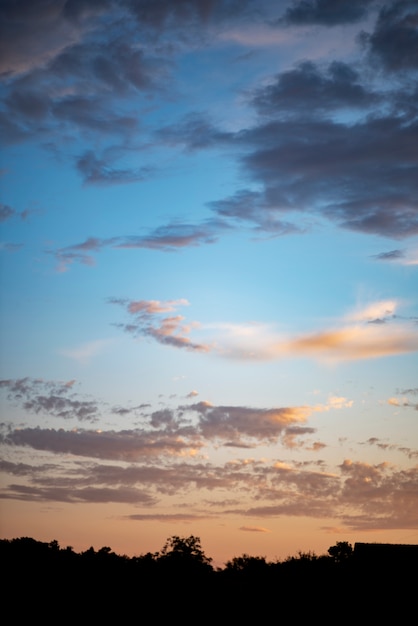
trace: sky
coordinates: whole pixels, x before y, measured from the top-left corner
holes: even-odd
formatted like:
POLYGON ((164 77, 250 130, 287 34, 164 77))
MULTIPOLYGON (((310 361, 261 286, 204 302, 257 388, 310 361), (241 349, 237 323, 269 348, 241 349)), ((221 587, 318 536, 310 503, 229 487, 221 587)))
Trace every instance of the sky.
POLYGON ((1 538, 28 536, 81 550, 106 546, 129 556, 158 551, 170 535, 199 536, 206 554, 218 565, 244 553, 278 560, 305 550, 323 554, 338 541, 418 543, 418 9, 415 2, 402 0, 0 0, 1 137, 0 174, 0 276, 1 538))

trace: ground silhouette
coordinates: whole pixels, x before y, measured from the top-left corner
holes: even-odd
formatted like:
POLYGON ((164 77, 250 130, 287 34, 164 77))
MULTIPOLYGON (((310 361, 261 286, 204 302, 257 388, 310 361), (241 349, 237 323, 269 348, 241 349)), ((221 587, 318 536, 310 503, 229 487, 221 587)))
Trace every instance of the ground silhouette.
POLYGON ((388 619, 391 614, 398 624, 415 614, 418 546, 396 546, 384 544, 355 544, 354 548, 347 542, 339 542, 329 548, 327 554, 319 556, 312 552, 301 552, 282 561, 269 561, 264 557, 245 554, 231 559, 221 568, 214 568, 196 536, 180 537, 175 535, 168 538, 161 551, 131 557, 116 554, 108 545, 96 550, 92 547, 78 554, 70 546, 62 548, 57 541, 43 542, 27 537, 0 540, 0 556, 3 574, 4 612, 8 604, 17 619, 34 621, 37 617, 48 624, 62 619, 84 621, 151 621, 176 621, 181 618, 183 624, 215 620, 220 624, 233 620, 244 624, 271 618, 279 621, 289 615, 297 623, 320 618, 323 623, 334 623, 340 619, 388 619))

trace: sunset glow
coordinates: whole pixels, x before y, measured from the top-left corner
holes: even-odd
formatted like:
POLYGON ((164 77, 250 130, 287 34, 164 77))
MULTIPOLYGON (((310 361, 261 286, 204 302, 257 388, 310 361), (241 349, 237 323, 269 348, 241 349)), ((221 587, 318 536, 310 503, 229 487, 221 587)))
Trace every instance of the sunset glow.
POLYGON ((335 11, 324 0, 107 0, 0 1, 1 134, 0 243, 2 300, 0 309, 1 487, 1 538, 32 537, 81 550, 109 546, 119 554, 135 555, 159 550, 169 535, 197 535, 216 566, 243 553, 274 559, 309 550, 320 554, 337 541, 418 543, 418 159, 417 90, 418 8, 412 0, 347 0, 335 11))

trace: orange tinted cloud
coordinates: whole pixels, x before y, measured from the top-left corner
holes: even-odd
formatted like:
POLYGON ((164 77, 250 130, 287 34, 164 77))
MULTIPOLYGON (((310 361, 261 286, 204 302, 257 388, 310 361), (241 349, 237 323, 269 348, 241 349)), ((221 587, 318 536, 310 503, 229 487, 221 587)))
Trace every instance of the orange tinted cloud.
POLYGON ((219 355, 240 360, 271 360, 289 357, 313 358, 317 360, 330 361, 358 360, 384 357, 418 351, 418 334, 414 318, 401 317, 396 314, 399 304, 395 299, 372 302, 343 317, 331 327, 294 336, 290 334, 279 334, 270 326, 255 323, 243 324, 221 324, 207 328, 216 328, 218 335, 214 344, 219 355))
POLYGON ((272 532, 268 529, 263 527, 255 526, 241 526, 239 529, 239 530, 247 532, 258 532, 267 533, 272 532))
POLYGON ((302 356, 311 356, 328 360, 351 360, 377 358, 418 351, 418 334, 415 328, 404 328, 399 325, 391 327, 370 324, 365 326, 349 326, 339 329, 308 334, 277 346, 277 352, 302 356))

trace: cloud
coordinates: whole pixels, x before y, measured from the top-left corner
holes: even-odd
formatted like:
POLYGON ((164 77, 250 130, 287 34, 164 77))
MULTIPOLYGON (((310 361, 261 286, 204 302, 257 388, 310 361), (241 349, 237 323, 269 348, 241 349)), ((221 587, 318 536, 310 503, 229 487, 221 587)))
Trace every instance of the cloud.
MULTIPOLYGON (((8 205, 0 202, 0 223, 2 223, 17 217, 21 219, 22 221, 26 220, 30 212, 27 210, 20 212, 17 211, 8 205)), ((0 244, 2 249, 13 251, 21 247, 21 244, 5 243, 0 244)))
MULTIPOLYGON (((375 437, 370 437, 365 443, 369 445, 375 445, 379 448, 384 451, 398 451, 406 455, 410 460, 418 458, 418 450, 413 448, 402 446, 395 444, 390 444, 375 437)), ((392 403, 389 398, 388 403, 397 406, 396 402, 392 403)))
POLYGON ((386 252, 380 253, 372 257, 374 258, 381 261, 396 261, 404 258, 404 252, 401 250, 397 249, 386 252))
MULTIPOLYGON (((165 455, 178 455, 195 456, 199 451, 213 443, 230 447, 252 447, 275 444, 280 441, 286 447, 302 446, 304 438, 314 433, 315 429, 306 425, 307 419, 314 413, 351 407, 353 403, 345 398, 331 396, 327 403, 309 406, 262 408, 242 406, 218 406, 205 401, 151 411, 147 404, 131 407, 114 407, 109 410, 113 414, 123 415, 133 412, 140 418, 141 427, 128 430, 109 430, 37 428, 22 427, 18 429, 4 426, 1 443, 11 446, 28 446, 38 450, 48 450, 56 454, 62 453, 97 458, 130 461, 165 455)), ((39 415, 49 415, 63 419, 76 419, 80 421, 95 421, 106 408, 105 404, 97 400, 79 400, 72 391, 75 381, 60 382, 26 379, 0 381, 0 387, 6 390, 8 400, 18 404, 25 411, 39 415)))
POLYGON ((3 222, 9 219, 15 215, 16 213, 17 212, 8 205, 1 203, 0 206, 0 222, 3 222))
POLYGON ((323 410, 328 410, 329 408, 333 409, 350 408, 354 405, 352 400, 348 400, 344 397, 330 396, 327 406, 326 404, 323 410))
POLYGON ((8 75, 13 75, 26 72, 52 59, 68 46, 77 42, 81 37, 91 18, 100 14, 106 6, 108 2, 86 2, 70 3, 58 2, 53 4, 39 0, 22 0, 17 7, 15 3, 3 2, 0 8, 1 40, 0 53, 0 73, 8 75), (77 3, 81 10, 72 12, 70 6, 75 8, 77 3))
POLYGON ((143 313, 147 315, 151 315, 175 311, 178 306, 188 306, 189 302, 185 299, 179 299, 177 300, 172 300, 163 302, 156 300, 150 300, 130 301, 128 302, 124 301, 120 302, 127 305, 128 312, 134 315, 139 313, 143 313))
POLYGON ((220 234, 231 228, 225 221, 218 219, 208 219, 199 224, 182 223, 178 222, 160 226, 143 235, 134 235, 118 236, 107 238, 89 237, 83 242, 52 250, 46 252, 55 257, 57 264, 57 272, 66 272, 76 261, 88 266, 95 266, 94 253, 98 253, 104 249, 109 248, 117 250, 138 249, 148 249, 166 252, 175 252, 187 247, 204 245, 216 243, 220 234))
POLYGON ((287 8, 285 13, 278 23, 299 26, 303 25, 318 24, 329 27, 335 26, 341 24, 354 23, 359 21, 366 16, 370 7, 374 4, 374 0, 350 0, 350 2, 344 2, 333 0, 299 0, 294 2, 292 7, 287 8))
POLYGON ((199 25, 199 34, 203 36, 202 26, 218 25, 226 22, 232 18, 237 19, 253 7, 251 0, 216 1, 212 0, 178 0, 174 3, 169 0, 144 0, 139 3, 134 0, 125 0, 124 3, 132 12, 141 27, 144 24, 159 34, 171 29, 175 31, 178 28, 185 31, 184 36, 187 40, 188 36, 195 37, 194 26, 199 25))
MULTIPOLYGON (((305 421, 310 412, 309 407, 294 407, 271 409, 257 409, 235 406, 214 406, 207 402, 200 402, 195 404, 181 407, 185 410, 194 412, 199 416, 198 429, 205 439, 218 439, 236 443, 245 442, 247 438, 268 442, 275 442, 283 433, 289 433, 291 425, 305 421)), ((313 428, 307 428, 297 432, 301 435, 314 432, 313 428)))
MULTIPOLYGON (((383 64, 380 80, 370 80, 367 65, 334 61, 327 65, 305 61, 283 71, 248 94, 249 102, 259 114, 253 126, 236 133, 234 143, 243 150, 238 157, 243 173, 254 184, 210 205, 214 212, 254 226, 272 235, 287 234, 282 226, 296 221, 301 233, 301 224, 309 225, 303 214, 323 216, 342 228, 394 239, 405 239, 418 234, 418 190, 415 173, 417 166, 415 145, 417 141, 415 69, 417 65, 415 40, 417 36, 416 17, 410 2, 399 2, 382 9, 374 34, 362 40, 366 50, 377 56, 376 43, 382 36, 381 54, 385 50, 395 57, 391 64, 404 70, 396 84, 388 78, 387 88, 383 90, 381 80, 390 63, 383 64), (396 39, 398 32, 402 40, 396 57, 396 39), (391 40, 392 28, 397 35, 391 40)), ((332 17, 331 3, 327 2, 302 2, 289 10, 289 16, 304 15, 310 22, 332 17)), ((370 3, 360 2, 339 6, 334 14, 338 21, 344 21, 344 9, 360 16, 370 3)), ((288 232, 296 232, 296 228, 288 227, 288 232)))
MULTIPOLYGON (((144 233, 117 234, 105 240, 92 236, 98 246, 84 251, 76 244, 48 252, 56 257, 60 272, 77 262, 92 266, 95 255, 104 249, 150 249, 167 252, 216 243, 224 234, 240 228, 252 229, 258 238, 303 234, 314 229, 318 217, 327 219, 340 228, 402 241, 418 233, 417 133, 416 116, 417 89, 415 80, 417 27, 414 3, 408 1, 377 3, 365 0, 337 4, 328 0, 306 0, 288 6, 279 32, 288 33, 298 24, 336 25, 354 23, 366 17, 372 8, 379 11, 369 33, 363 33, 358 41, 357 55, 348 62, 336 59, 329 63, 301 61, 239 95, 253 113, 233 132, 212 119, 209 113, 194 111, 163 124, 143 124, 141 113, 149 111, 149 98, 158 93, 161 101, 172 96, 173 49, 198 45, 193 35, 180 38, 178 29, 205 27, 210 38, 201 37, 200 46, 212 44, 219 25, 234 19, 236 28, 265 21, 264 8, 257 14, 254 4, 201 2, 197 5, 185 0, 173 6, 161 0, 155 5, 123 1, 124 36, 119 27, 107 28, 115 20, 111 3, 91 7, 81 2, 76 21, 62 5, 51 17, 43 6, 39 13, 39 23, 57 20, 75 32, 63 47, 51 47, 51 55, 30 72, 12 76, 4 87, 3 136, 20 140, 42 135, 45 143, 74 136, 88 140, 81 150, 77 142, 71 158, 86 184, 111 185, 143 182, 156 175, 156 168, 141 158, 153 150, 222 151, 235 161, 248 183, 226 197, 205 201, 211 217, 193 222, 174 220, 144 233), (393 69, 399 70, 395 81, 391 78, 393 69), (166 45, 161 45, 161 24, 166 45)), ((404 258, 395 250, 375 256, 379 260, 396 260, 406 264, 417 264, 416 253, 404 258)), ((15 16, 16 28, 29 29, 28 22, 15 16)))
POLYGON ((83 176, 85 184, 99 184, 106 185, 121 184, 137 182, 141 182, 148 179, 152 173, 152 168, 148 167, 143 167, 135 169, 126 169, 114 168, 108 160, 103 159, 98 159, 92 151, 88 151, 77 159, 77 168, 83 176))
POLYGON ((418 339, 415 329, 404 329, 400 327, 396 327, 389 332, 377 326, 371 325, 367 327, 355 326, 309 334, 291 340, 283 345, 277 345, 278 354, 283 351, 288 355, 293 354, 300 356, 309 356, 321 359, 335 361, 368 359, 384 357, 415 352, 418 350, 418 339))
POLYGON ((248 325, 214 325, 216 339, 211 342, 216 345, 218 355, 241 360, 270 360, 286 358, 312 358, 316 360, 333 362, 379 358, 400 354, 412 353, 418 351, 418 338, 413 318, 405 319, 395 314, 400 303, 395 300, 371 302, 362 308, 350 313, 326 328, 315 331, 310 331, 297 335, 278 333, 274 328, 252 323, 248 325))
POLYGON ((384 301, 380 301, 374 302, 354 312, 348 316, 348 319, 355 321, 360 321, 373 322, 377 319, 385 320, 385 319, 394 317, 396 311, 399 305, 398 301, 392 300, 386 300, 384 301))
MULTIPOLYGON (((34 453, 30 458, 31 462, 16 462, 21 449, 17 447, 14 452, 14 462, 2 460, 0 469, 15 478, 10 484, 5 481, 0 497, 31 501, 81 502, 120 502, 150 507, 158 504, 158 494, 175 495, 192 491, 195 498, 200 491, 211 491, 211 502, 199 500, 197 505, 189 505, 187 513, 162 513, 158 511, 134 514, 131 519, 139 521, 149 520, 173 522, 213 518, 213 506, 217 507, 216 516, 240 515, 252 518, 253 523, 240 527, 247 532, 268 532, 264 526, 257 524, 257 520, 282 516, 318 518, 328 518, 330 510, 346 529, 358 530, 415 528, 418 511, 415 485, 418 477, 418 467, 400 467, 387 461, 374 464, 346 458, 334 468, 311 469, 325 462, 297 462, 290 457, 287 461, 273 460, 237 459, 224 464, 192 460, 184 461, 172 456, 157 465, 158 457, 137 456, 127 442, 134 433, 106 433, 106 437, 118 441, 119 453, 114 449, 112 455, 113 464, 94 461, 100 457, 92 453, 96 445, 92 440, 93 433, 79 433, 91 448, 89 452, 80 448, 82 461, 68 454, 59 457, 60 463, 34 463, 34 453), (236 494, 233 502, 225 500, 225 492, 236 494), (123 458, 124 464, 118 463, 123 458)), ((25 441, 32 446, 44 438, 44 443, 35 449, 58 451, 62 446, 51 445, 53 438, 48 430, 25 429, 8 433, 9 441, 2 440, 3 446, 21 444, 25 441)))
POLYGON ((401 399, 399 399, 395 397, 392 397, 387 400, 388 404, 393 406, 400 407, 410 407, 416 410, 418 410, 418 403, 412 403, 405 397, 401 399))
POLYGON ((93 400, 79 400, 71 390, 75 383, 74 380, 63 382, 47 381, 40 379, 22 378, 24 379, 5 379, 0 381, 0 389, 6 389, 8 400, 19 403, 25 411, 44 416, 48 415, 62 419, 75 419, 79 421, 85 421, 96 422, 99 416, 99 403, 93 400))
POLYGON ((36 139, 62 157, 71 158, 86 183, 104 185, 143 181, 149 178, 152 168, 147 164, 139 164, 132 167, 117 163, 117 157, 125 156, 140 135, 139 112, 150 94, 164 91, 171 62, 169 55, 158 54, 157 47, 138 34, 138 25, 132 18, 130 2, 96 1, 58 2, 54 5, 37 0, 32 3, 22 0, 17 11, 9 2, 0 7, 0 22, 2 26, 0 72, 4 79, 1 87, 2 105, 0 120, 4 141, 11 143, 36 139), (80 155, 80 142, 84 148, 80 155))
POLYGON ((154 513, 152 514, 132 514, 124 517, 127 519, 134 521, 157 521, 166 523, 189 522, 193 522, 208 519, 208 515, 201 515, 189 513, 169 514, 160 514, 154 513))
POLYGON ((233 134, 229 132, 223 131, 209 120, 207 115, 195 112, 188 114, 179 121, 174 124, 160 127, 155 133, 155 138, 166 146, 175 147, 179 145, 190 151, 205 149, 212 147, 218 148, 224 144, 229 147, 233 134))
POLYGON ((399 393, 407 395, 418 395, 418 388, 409 388, 411 389, 406 389, 399 391, 399 393))
POLYGON ((255 526, 242 526, 238 529, 245 532, 259 532, 266 533, 271 532, 270 530, 263 527, 255 526))
POLYGON ((152 433, 139 430, 109 431, 77 430, 66 431, 62 429, 23 428, 11 431, 1 436, 1 444, 17 446, 28 446, 36 450, 50 451, 56 454, 68 454, 96 458, 124 461, 138 461, 142 459, 163 454, 194 454, 196 448, 201 446, 197 440, 193 445, 189 442, 176 435, 167 434, 156 436, 152 433))
POLYGON ((0 242, 0 251, 3 250, 7 252, 15 252, 23 247, 23 244, 12 243, 8 242, 0 242))
POLYGON ((228 227, 220 220, 208 220, 199 224, 193 224, 181 222, 175 222, 155 228, 148 235, 133 235, 119 238, 114 247, 122 249, 148 248, 168 252, 191 246, 197 246, 216 243, 219 233, 228 227))
POLYGON ((396 299, 373 302, 349 313, 330 327, 297 335, 278 333, 271 327, 259 323, 241 324, 219 323, 203 324, 196 321, 188 322, 180 315, 162 316, 165 307, 173 307, 174 313, 178 305, 190 304, 186 300, 172 301, 163 304, 158 301, 140 301, 112 298, 108 302, 123 306, 131 317, 128 323, 120 323, 116 325, 135 337, 142 335, 172 347, 213 354, 225 358, 243 360, 271 360, 287 358, 312 358, 316 360, 333 362, 379 358, 402 354, 412 353, 418 350, 418 337, 414 326, 415 317, 403 318, 395 313, 400 304, 396 299), (192 340, 189 336, 192 332, 197 336, 204 334, 206 341, 192 340))
POLYGON ((84 241, 84 242, 56 250, 52 251, 48 249, 47 253, 53 255, 57 262, 57 270, 59 273, 66 272, 71 264, 75 262, 80 262, 85 265, 91 266, 95 264, 94 258, 92 257, 91 252, 97 252, 103 247, 109 244, 109 240, 101 240, 94 237, 90 237, 84 241))
POLYGON ((417 51, 418 47, 418 14, 416 3, 412 0, 397 0, 386 4, 382 7, 373 33, 363 33, 362 40, 368 45, 371 56, 381 64, 385 71, 396 72, 408 70, 416 70, 418 59, 417 51))
POLYGON ((387 463, 373 465, 361 462, 356 462, 346 459, 340 466, 340 475, 329 475, 307 471, 299 472, 280 471, 277 481, 272 484, 275 488, 268 492, 269 498, 275 500, 275 504, 266 504, 246 509, 231 509, 223 514, 238 514, 256 518, 287 516, 303 516, 320 518, 328 516, 331 508, 335 517, 340 519, 346 527, 352 530, 373 530, 393 528, 415 528, 418 511, 418 505, 413 487, 417 478, 417 468, 399 470, 387 463), (288 483, 286 490, 283 486, 288 483))
POLYGON ((209 348, 206 344, 192 342, 188 336, 195 323, 185 323, 185 318, 180 315, 173 315, 161 317, 160 313, 171 312, 175 312, 179 306, 190 304, 184 299, 170 301, 163 303, 159 301, 129 301, 112 298, 109 302, 122 305, 133 318, 128 324, 121 324, 122 328, 127 332, 136 336, 140 335, 151 338, 164 345, 185 349, 189 351, 204 352, 208 352, 209 348))
POLYGON ((141 493, 140 489, 132 489, 120 487, 116 488, 90 487, 77 488, 59 487, 41 487, 27 486, 16 484, 10 484, 7 489, 3 491, 0 497, 7 499, 11 499, 27 501, 50 501, 72 503, 118 503, 148 506, 155 504, 156 500, 151 496, 145 493, 141 493))
POLYGON ((270 220, 274 226, 273 216, 280 220, 290 211, 318 213, 337 223, 342 228, 398 239, 410 237, 418 233, 417 183, 413 172, 416 166, 416 157, 412 145, 417 140, 415 126, 407 123, 398 116, 367 119, 347 124, 334 120, 302 117, 292 121, 277 119, 264 122, 242 134, 240 139, 246 142, 251 150, 241 160, 244 172, 263 189, 253 195, 251 205, 240 202, 242 194, 223 200, 220 206, 223 214, 232 210, 241 220, 252 220, 258 228, 269 227, 263 216, 267 210, 271 213, 270 220), (374 166, 378 159, 380 164, 378 172, 374 166))
MULTIPOLYGON (((145 106, 147 97, 156 93, 163 94, 168 87, 173 66, 173 53, 187 46, 203 45, 203 29, 212 30, 231 18, 240 18, 246 11, 247 2, 223 2, 181 0, 175 4, 161 0, 157 2, 122 0, 87 1, 46 3, 42 0, 22 0, 18 9, 9 2, 0 6, 1 41, 0 54, 0 74, 8 79, 3 83, 4 105, 0 118, 4 139, 11 142, 38 137, 51 137, 59 153, 66 142, 57 140, 57 135, 79 137, 86 134, 103 144, 116 136, 121 139, 125 148, 138 138, 138 112, 145 106), (136 100, 135 105, 128 101, 128 95, 136 100)), ((89 184, 111 184, 141 180, 149 176, 148 167, 126 168, 110 166, 107 160, 94 158, 90 150, 76 160, 78 168, 89 184)))
POLYGON ((341 466, 342 474, 345 478, 342 495, 347 499, 347 503, 358 507, 359 514, 344 515, 343 519, 348 526, 355 530, 398 528, 415 528, 418 517, 418 503, 415 487, 418 475, 418 467, 401 470, 392 470, 389 464, 385 463, 374 465, 349 460, 345 460, 341 466), (411 498, 411 489, 415 492, 411 498))
POLYGON ((293 118, 303 115, 321 114, 326 116, 335 115, 341 110, 364 109, 378 104, 382 97, 376 92, 370 91, 369 87, 363 85, 360 73, 355 69, 346 63, 334 61, 323 70, 316 64, 310 61, 303 61, 294 68, 283 72, 277 76, 275 80, 266 86, 258 89, 254 92, 252 103, 260 114, 276 117, 279 112, 293 118))
POLYGON ((61 350, 60 353, 65 356, 75 360, 82 364, 87 364, 95 357, 106 349, 113 341, 109 339, 98 339, 86 343, 74 348, 61 350))

